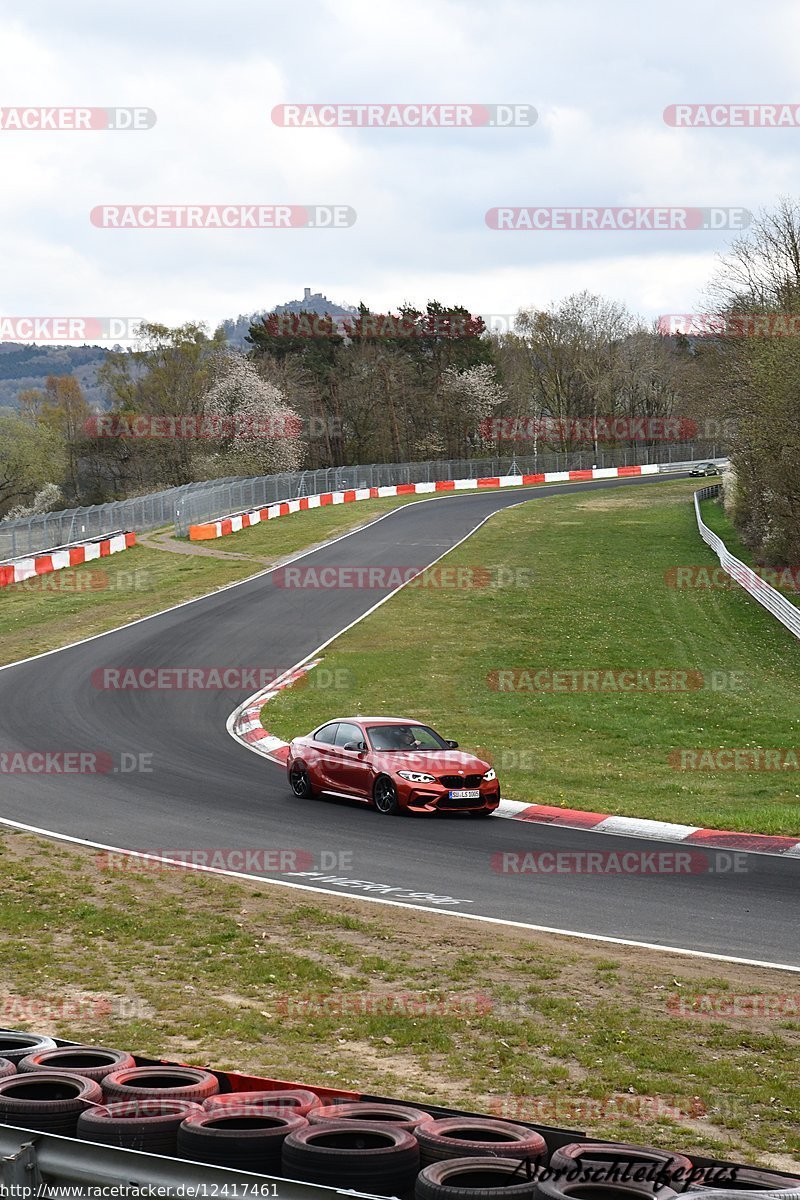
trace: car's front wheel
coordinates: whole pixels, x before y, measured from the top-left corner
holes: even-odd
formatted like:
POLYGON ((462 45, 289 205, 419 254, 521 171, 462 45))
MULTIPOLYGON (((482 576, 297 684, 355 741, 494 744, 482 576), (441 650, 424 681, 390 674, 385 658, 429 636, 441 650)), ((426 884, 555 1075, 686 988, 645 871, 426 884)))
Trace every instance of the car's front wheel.
POLYGON ((388 776, 380 776, 375 782, 373 789, 373 803, 378 812, 384 815, 393 815, 399 813, 399 802, 395 785, 388 776))
POLYGON ((471 811, 470 815, 475 818, 484 818, 491 817, 496 810, 494 809, 488 809, 475 810, 471 811))
POLYGON ((295 796, 299 798, 313 798, 315 794, 311 782, 309 773, 307 767, 301 762, 296 761, 292 765, 289 772, 289 782, 295 796))

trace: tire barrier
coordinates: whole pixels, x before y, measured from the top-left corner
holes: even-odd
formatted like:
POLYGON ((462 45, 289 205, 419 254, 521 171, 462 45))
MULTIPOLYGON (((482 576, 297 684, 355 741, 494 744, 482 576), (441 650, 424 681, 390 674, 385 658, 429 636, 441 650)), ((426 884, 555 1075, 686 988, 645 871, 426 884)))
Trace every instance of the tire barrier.
POLYGON ((111 1146, 162 1155, 177 1156, 177 1133, 180 1125, 189 1116, 203 1111, 198 1103, 181 1100, 143 1099, 134 1101, 120 1101, 88 1108, 80 1114, 77 1124, 77 1135, 80 1139, 111 1146))
POLYGON ((283 1144, 287 1136, 301 1132, 309 1127, 307 1120, 300 1115, 283 1116, 272 1114, 265 1110, 258 1114, 242 1115, 233 1110, 221 1107, 189 1115, 180 1125, 177 1135, 177 1152, 179 1157, 192 1161, 249 1170, 271 1175, 280 1174, 283 1144))
POLYGON ((321 1101, 317 1094, 309 1090, 301 1089, 278 1089, 271 1091, 251 1091, 213 1095, 203 1102, 203 1108, 207 1110, 218 1109, 234 1109, 241 1115, 265 1115, 298 1116, 307 1117, 311 1111, 321 1107, 321 1101))
POLYGON ((2 1030, 0 1034, 0 1056, 9 1061, 16 1064, 22 1059, 33 1053, 57 1048, 56 1042, 52 1038, 20 1031, 8 1031, 2 1030))
POLYGON ((0 563, 0 588, 24 581, 31 578, 99 559, 122 551, 136 544, 136 535, 132 532, 122 531, 106 537, 54 548, 31 557, 19 558, 0 563))
POLYGON ((16 1074, 0 1080, 0 1123, 75 1137, 78 1117, 88 1107, 102 1102, 102 1089, 96 1081, 64 1071, 41 1071, 22 1075, 16 1074))
POLYGON ((219 1083, 212 1073, 197 1068, 164 1066, 154 1067, 149 1066, 128 1068, 111 1072, 103 1079, 103 1094, 107 1101, 157 1098, 194 1101, 201 1103, 219 1090, 219 1083))
POLYGON ((653 1146, 575 1139, 577 1132, 458 1113, 436 1117, 409 1103, 330 1088, 311 1088, 252 1075, 221 1072, 139 1058, 140 1066, 119 1065, 138 1060, 126 1051, 68 1043, 56 1046, 53 1039, 29 1032, 0 1029, 0 1128, 10 1126, 208 1166, 248 1170, 266 1177, 282 1176, 335 1189, 418 1200, 496 1200, 500 1188, 505 1200, 744 1200, 800 1200, 800 1178, 769 1170, 691 1156, 653 1146), (85 1072, 109 1072, 97 1079, 85 1072))
POLYGON ((536 1193, 536 1179, 521 1168, 521 1163, 512 1159, 484 1157, 467 1157, 445 1160, 427 1165, 420 1172, 415 1183, 415 1200, 489 1200, 501 1191, 503 1200, 534 1200, 536 1193))
POLYGON ((385 1123, 397 1128, 405 1129, 413 1133, 421 1122, 433 1120, 429 1113, 409 1106, 361 1101, 319 1107, 308 1114, 310 1124, 321 1124, 332 1121, 350 1120, 365 1121, 371 1123, 385 1123))
POLYGON ((134 1058, 127 1052, 103 1048, 84 1046, 58 1048, 35 1052, 20 1060, 18 1067, 19 1073, 46 1070, 65 1070, 100 1082, 111 1072, 136 1066, 134 1058))
POLYGON ((547 1148, 543 1137, 528 1127, 494 1119, 451 1117, 424 1122, 418 1126, 415 1132, 420 1147, 421 1161, 425 1165, 446 1159, 476 1156, 481 1157, 498 1156, 537 1163, 546 1156, 547 1148))
POLYGON ((288 1178, 335 1187, 380 1195, 403 1196, 413 1191, 420 1164, 420 1152, 416 1137, 407 1131, 387 1124, 350 1121, 332 1122, 307 1127, 289 1135, 283 1143, 282 1172, 288 1178))

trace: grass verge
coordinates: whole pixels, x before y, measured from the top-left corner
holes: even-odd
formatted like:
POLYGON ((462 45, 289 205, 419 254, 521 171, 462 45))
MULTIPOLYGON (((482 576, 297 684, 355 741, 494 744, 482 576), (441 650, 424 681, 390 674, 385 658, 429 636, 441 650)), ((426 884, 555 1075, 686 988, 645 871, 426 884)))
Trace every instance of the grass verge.
POLYGON ((800 1021, 786 1017, 786 995, 797 977, 763 969, 598 945, 355 901, 168 869, 131 873, 104 869, 94 852, 13 833, 0 838, 0 935, 5 973, 0 994, 0 1024, 202 1065, 463 1108, 585 1130, 593 1134, 800 1170, 800 1021), (697 996, 715 996, 714 1012, 733 994, 783 998, 783 1005, 761 1003, 760 1014, 718 1018, 696 1014, 697 996))
POLYGON ((286 690, 264 710, 264 720, 270 731, 287 739, 343 712, 411 714, 495 761, 507 798, 728 829, 790 835, 800 833, 800 772, 796 769, 750 769, 749 751, 797 747, 800 724, 800 645, 741 589, 676 588, 674 568, 687 565, 715 566, 717 560, 698 535, 691 498, 696 481, 674 481, 651 488, 626 488, 553 497, 499 513, 441 564, 506 568, 506 578, 528 580, 517 569, 533 572, 529 585, 443 588, 427 574, 336 641, 326 652, 325 666, 346 669, 347 687, 336 692, 334 712, 330 695, 308 687, 286 690), (531 676, 538 671, 693 671, 696 690, 537 690, 531 676), (691 757, 703 749, 743 750, 738 759, 691 757), (500 682, 499 671, 527 671, 529 675, 500 682))

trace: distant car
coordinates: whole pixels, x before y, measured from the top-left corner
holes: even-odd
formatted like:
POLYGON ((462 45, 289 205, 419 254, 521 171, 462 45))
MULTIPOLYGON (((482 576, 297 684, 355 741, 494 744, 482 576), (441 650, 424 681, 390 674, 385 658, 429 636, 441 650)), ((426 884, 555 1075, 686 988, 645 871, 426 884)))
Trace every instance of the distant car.
POLYGON ((457 749, 458 742, 443 739, 429 726, 404 718, 382 717, 351 717, 332 720, 290 743, 287 769, 289 783, 296 797, 309 798, 321 795, 356 799, 374 807, 383 815, 405 812, 466 812, 477 817, 488 817, 497 809, 500 798, 500 784, 490 763, 457 749))
POLYGON ((719 475, 720 471, 716 464, 711 462, 700 463, 695 465, 690 472, 691 476, 704 476, 719 475))

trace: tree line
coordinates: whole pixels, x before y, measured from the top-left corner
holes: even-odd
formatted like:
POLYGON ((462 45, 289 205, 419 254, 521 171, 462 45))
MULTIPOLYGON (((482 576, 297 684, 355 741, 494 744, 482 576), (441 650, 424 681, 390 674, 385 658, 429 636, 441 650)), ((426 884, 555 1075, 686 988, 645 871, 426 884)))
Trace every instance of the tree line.
POLYGON ((540 454, 704 439, 726 442, 736 472, 733 516, 746 541, 766 562, 798 561, 800 485, 798 474, 800 343, 777 319, 800 314, 800 203, 787 198, 760 216, 724 255, 704 301, 707 313, 699 333, 647 324, 613 300, 583 291, 549 307, 521 309, 508 330, 492 331, 466 308, 431 300, 423 310, 404 305, 392 313, 375 313, 362 304, 353 318, 336 320, 311 313, 268 314, 253 319, 243 350, 229 345, 222 327, 212 332, 202 325, 142 324, 135 349, 110 351, 97 375, 109 403, 101 414, 89 405, 74 376, 56 376, 19 394, 19 413, 0 416, 0 517, 43 508, 102 502, 198 480, 359 463, 540 454))

